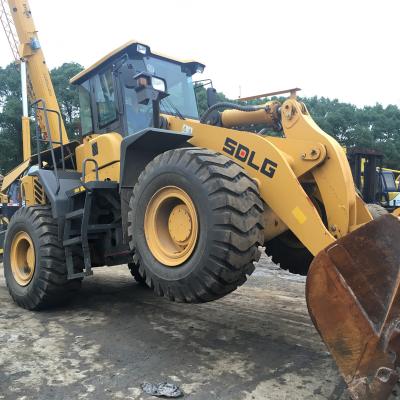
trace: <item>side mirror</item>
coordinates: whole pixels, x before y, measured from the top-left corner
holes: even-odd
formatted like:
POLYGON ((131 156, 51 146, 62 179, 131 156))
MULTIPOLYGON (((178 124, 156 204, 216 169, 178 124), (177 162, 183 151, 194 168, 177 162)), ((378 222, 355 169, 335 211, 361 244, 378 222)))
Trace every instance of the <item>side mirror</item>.
POLYGON ((137 72, 131 62, 128 62, 121 66, 120 72, 121 76, 121 80, 124 86, 129 89, 134 89, 138 95, 138 102, 141 104, 148 104, 149 101, 153 101, 160 100, 168 95, 166 81, 159 77, 154 76, 145 71, 137 72))
POLYGON ((166 81, 162 78, 152 75, 145 71, 137 72, 131 62, 127 62, 121 66, 120 72, 121 76, 121 82, 126 88, 135 90, 137 96, 136 100, 138 104, 148 105, 151 101, 153 112, 153 128, 160 128, 160 101, 169 95, 167 92, 167 86, 166 81))
POLYGON ((210 107, 217 103, 218 102, 217 95, 217 90, 212 87, 210 87, 206 89, 207 101, 207 106, 210 107))
POLYGON ((165 80, 159 77, 153 76, 145 72, 140 72, 134 76, 135 84, 134 88, 137 94, 138 98, 138 102, 141 104, 148 104, 149 101, 159 101, 168 96, 166 84, 165 80))

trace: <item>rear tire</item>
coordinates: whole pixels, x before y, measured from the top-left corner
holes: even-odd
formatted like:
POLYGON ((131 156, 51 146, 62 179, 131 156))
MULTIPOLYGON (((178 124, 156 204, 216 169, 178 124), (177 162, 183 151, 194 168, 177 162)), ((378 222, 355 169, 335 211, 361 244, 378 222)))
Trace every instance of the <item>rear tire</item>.
POLYGON ((374 220, 380 217, 381 216, 388 214, 388 212, 385 208, 378 204, 371 203, 366 205, 374 220))
POLYGON ((13 300, 20 306, 29 310, 38 310, 48 308, 66 302, 81 286, 81 280, 67 280, 67 272, 64 249, 58 237, 58 223, 52 216, 50 207, 42 206, 38 207, 22 207, 13 216, 7 229, 4 248, 4 270, 7 287, 13 300), (26 253, 32 255, 33 267, 24 267, 24 260, 23 247, 27 245, 23 243, 19 248, 14 244, 22 234, 26 243, 30 243, 32 249, 26 253), (24 274, 24 268, 33 268, 32 274, 24 274))
POLYGON ((175 301, 196 303, 210 301, 220 298, 233 291, 246 281, 246 277, 254 271, 254 261, 258 261, 260 254, 258 247, 263 243, 263 203, 260 197, 257 186, 244 170, 228 158, 214 151, 196 148, 185 148, 168 151, 160 155, 150 162, 141 174, 132 194, 128 219, 128 232, 130 247, 134 254, 134 262, 139 265, 139 272, 146 282, 159 296, 163 296, 175 301), (160 262, 157 254, 152 252, 145 234, 145 218, 149 204, 157 194, 166 188, 176 188, 186 194, 196 209, 196 225, 198 232, 194 248, 190 250, 190 256, 179 265, 169 266, 160 262))
POLYGON ((266 250, 265 251, 267 255, 271 256, 273 263, 280 264, 280 268, 287 270, 292 273, 306 276, 307 274, 311 263, 314 257, 304 245, 296 238, 292 232, 288 231, 265 243, 266 250))
POLYGON ((128 267, 132 276, 133 276, 136 282, 142 286, 148 287, 147 286, 145 279, 140 275, 139 270, 139 266, 132 262, 128 264, 128 267))

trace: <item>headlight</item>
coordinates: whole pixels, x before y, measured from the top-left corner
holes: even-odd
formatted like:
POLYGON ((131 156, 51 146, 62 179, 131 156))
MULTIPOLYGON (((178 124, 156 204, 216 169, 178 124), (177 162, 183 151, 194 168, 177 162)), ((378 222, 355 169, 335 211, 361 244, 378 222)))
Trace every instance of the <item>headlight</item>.
POLYGON ((166 86, 165 81, 159 78, 155 77, 151 77, 151 84, 154 89, 161 92, 166 92, 166 86))

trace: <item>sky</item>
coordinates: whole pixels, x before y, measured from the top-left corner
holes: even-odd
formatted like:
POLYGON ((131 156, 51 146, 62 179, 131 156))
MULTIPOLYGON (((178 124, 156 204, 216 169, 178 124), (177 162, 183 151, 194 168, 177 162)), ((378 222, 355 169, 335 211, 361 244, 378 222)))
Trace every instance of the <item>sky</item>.
MULTIPOLYGON (((378 103, 400 105, 400 1, 396 0, 284 0, 249 0, 245 1, 225 0, 155 0, 147 1, 125 0, 30 0, 31 8, 47 63, 51 69, 65 62, 75 61, 87 67, 112 50, 131 39, 136 39, 150 46, 153 51, 163 53, 179 59, 193 59, 206 64, 206 70, 197 79, 211 78, 216 89, 223 92, 230 98, 243 97, 295 87, 303 88, 299 95, 328 97, 362 106, 378 103)), ((0 34, 0 67, 12 62, 12 55, 4 34, 0 34)))

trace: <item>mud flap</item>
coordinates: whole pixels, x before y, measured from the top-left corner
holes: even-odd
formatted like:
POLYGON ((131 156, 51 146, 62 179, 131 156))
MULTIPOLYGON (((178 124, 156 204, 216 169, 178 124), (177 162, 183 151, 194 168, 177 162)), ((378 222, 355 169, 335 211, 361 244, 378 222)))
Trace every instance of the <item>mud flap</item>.
POLYGON ((322 251, 315 257, 308 274, 306 286, 306 296, 309 312, 314 324, 330 351, 347 384, 353 399, 367 400, 388 399, 399 377, 396 371, 399 362, 400 350, 400 252, 399 248, 400 230, 400 220, 389 213, 369 223, 340 239, 322 251))

